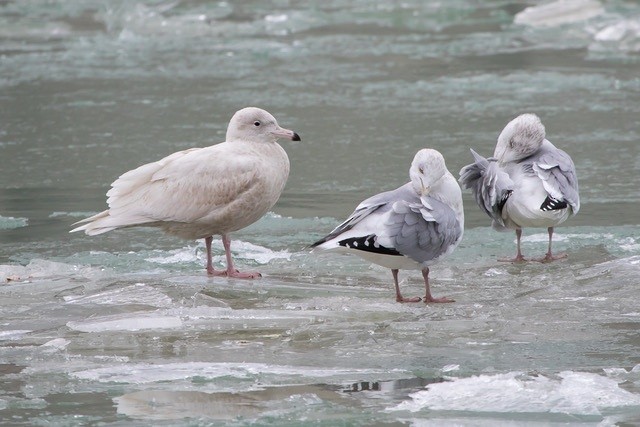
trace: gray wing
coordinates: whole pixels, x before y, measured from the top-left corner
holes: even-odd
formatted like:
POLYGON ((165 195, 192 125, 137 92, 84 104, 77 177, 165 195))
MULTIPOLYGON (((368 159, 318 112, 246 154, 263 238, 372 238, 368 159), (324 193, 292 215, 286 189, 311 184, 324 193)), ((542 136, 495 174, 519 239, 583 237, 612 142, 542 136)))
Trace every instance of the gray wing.
POLYGON ((506 201, 513 191, 514 183, 506 172, 501 169, 495 158, 484 158, 471 149, 475 162, 464 167, 460 171, 460 176, 459 181, 463 188, 472 190, 473 197, 480 208, 499 225, 504 226, 504 222, 501 215, 502 209, 506 201))
POLYGON ((372 213, 380 210, 385 211, 389 210, 394 202, 404 199, 416 194, 411 188, 411 184, 407 183, 397 189, 377 194, 365 200, 358 205, 355 210, 344 222, 339 225, 326 236, 309 246, 313 248, 326 242, 351 229, 372 213))
POLYGON ((569 155, 565 152, 548 143, 542 146, 543 148, 538 155, 531 159, 533 172, 542 180, 543 185, 549 196, 541 208, 544 210, 559 209, 570 205, 574 215, 579 211, 580 206, 578 182, 574 163, 569 155))
POLYGON ((418 198, 416 194, 413 201, 400 201, 393 204, 390 214, 382 232, 379 236, 379 240, 382 245, 394 248, 402 254, 420 263, 433 260, 451 251, 462 237, 462 227, 454 211, 443 203, 430 197, 418 198))

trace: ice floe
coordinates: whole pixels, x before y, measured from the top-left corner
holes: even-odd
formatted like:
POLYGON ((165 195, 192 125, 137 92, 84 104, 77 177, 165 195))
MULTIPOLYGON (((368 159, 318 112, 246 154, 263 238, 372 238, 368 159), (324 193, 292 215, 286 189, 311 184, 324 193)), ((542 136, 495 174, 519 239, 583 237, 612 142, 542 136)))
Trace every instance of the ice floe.
POLYGON ((550 376, 512 372, 493 375, 478 375, 466 378, 454 378, 449 381, 428 385, 428 389, 410 394, 410 399, 390 409, 395 410, 405 410, 413 412, 427 409, 433 411, 464 411, 490 413, 556 413, 580 415, 600 415, 604 409, 628 406, 640 406, 640 396, 632 393, 621 388, 616 380, 595 373, 564 371, 555 376, 550 376))

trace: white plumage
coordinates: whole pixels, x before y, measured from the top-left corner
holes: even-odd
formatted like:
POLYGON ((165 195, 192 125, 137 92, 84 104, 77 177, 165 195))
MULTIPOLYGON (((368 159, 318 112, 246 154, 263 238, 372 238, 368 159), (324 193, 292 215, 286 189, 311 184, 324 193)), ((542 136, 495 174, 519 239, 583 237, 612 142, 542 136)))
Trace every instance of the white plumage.
POLYGON ((229 233, 239 230, 258 220, 275 204, 284 188, 289 174, 289 160, 283 148, 276 141, 279 137, 299 141, 300 137, 295 132, 280 127, 274 117, 266 111, 258 108, 248 107, 236 112, 229 123, 225 142, 203 148, 194 148, 174 153, 158 161, 143 165, 120 176, 107 193, 109 209, 77 223, 82 225, 70 231, 84 231, 89 235, 96 235, 120 228, 136 226, 149 226, 161 228, 166 232, 187 239, 205 238, 207 250, 207 270, 209 274, 239 277, 257 277, 260 273, 240 273, 234 268, 231 256, 229 233), (227 257, 227 270, 213 270, 211 248, 212 235, 221 235, 227 257))
POLYGON ((464 224, 464 214, 460 187, 446 167, 444 159, 438 151, 431 149, 422 149, 415 156, 410 169, 411 182, 396 189, 373 196, 360 203, 348 219, 337 227, 328 235, 312 245, 316 250, 336 251, 356 254, 366 260, 391 269, 396 291, 396 301, 401 302, 416 302, 421 298, 404 298, 399 290, 398 269, 417 269, 422 271, 426 290, 424 302, 453 302, 447 298, 432 298, 428 279, 429 267, 454 250, 462 239, 464 224))
POLYGON ((541 261, 551 261, 567 255, 554 256, 552 252, 552 237, 554 228, 579 211, 580 207, 577 178, 573 162, 569 155, 556 147, 546 139, 545 129, 537 115, 531 114, 523 114, 510 121, 499 136, 493 157, 486 159, 471 150, 476 161, 460 170, 460 183, 466 188, 471 188, 477 203, 493 220, 493 226, 497 229, 515 229, 517 240, 517 255, 508 261, 524 261, 520 246, 522 227, 547 227, 549 236, 548 252, 541 261))

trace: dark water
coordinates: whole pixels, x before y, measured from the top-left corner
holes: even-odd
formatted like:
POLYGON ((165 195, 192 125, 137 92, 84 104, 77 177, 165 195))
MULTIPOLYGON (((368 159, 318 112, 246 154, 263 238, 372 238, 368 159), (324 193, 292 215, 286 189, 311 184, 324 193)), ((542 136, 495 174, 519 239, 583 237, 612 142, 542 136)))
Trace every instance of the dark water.
MULTIPOLYGON (((33 425, 198 425, 202 424, 321 425, 632 425, 640 423, 640 309, 636 300, 640 277, 640 127, 640 7, 634 2, 563 1, 523 11, 536 3, 511 1, 387 2, 351 1, 133 2, 75 1, 57 2, 0 1, 0 398, 2 424, 33 425), (543 119, 550 140, 573 156, 580 182, 581 212, 557 230, 557 250, 569 252, 568 260, 552 264, 504 265, 495 259, 515 252, 513 235, 492 232, 488 221, 465 193, 466 232, 459 250, 432 270, 434 295, 454 297, 455 305, 395 304, 390 272, 351 257, 310 255, 305 247, 351 212, 362 198, 407 182, 409 163, 417 150, 427 146, 442 151, 453 174, 470 161, 469 146, 488 156, 503 125, 521 112, 535 112, 543 119), (122 172, 175 151, 222 142, 230 115, 248 104, 263 107, 303 137, 303 143, 282 142, 292 162, 290 180, 273 213, 233 237, 238 265, 264 272, 257 282, 207 278, 203 273, 203 243, 181 241, 152 230, 126 230, 92 238, 68 233, 71 223, 105 208, 105 191, 122 172)), ((539 257, 546 249, 546 230, 525 230, 524 253, 539 257)), ((407 296, 421 293, 420 275, 403 271, 401 284, 407 296)), ((218 263, 223 261, 222 244, 214 241, 218 263)))

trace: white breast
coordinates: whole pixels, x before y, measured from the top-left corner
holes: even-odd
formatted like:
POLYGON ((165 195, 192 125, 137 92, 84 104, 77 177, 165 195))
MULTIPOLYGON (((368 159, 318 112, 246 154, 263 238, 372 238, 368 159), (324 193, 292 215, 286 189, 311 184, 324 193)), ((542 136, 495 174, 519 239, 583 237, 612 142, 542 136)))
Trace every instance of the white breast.
POLYGON ((510 228, 541 227, 553 227, 563 222, 569 217, 569 213, 568 209, 549 211, 542 211, 540 207, 547 197, 547 193, 544 188, 541 180, 536 176, 525 175, 523 172, 517 171, 510 174, 514 182, 515 189, 513 193, 506 202, 502 212, 502 216, 505 221, 505 225, 510 228))

